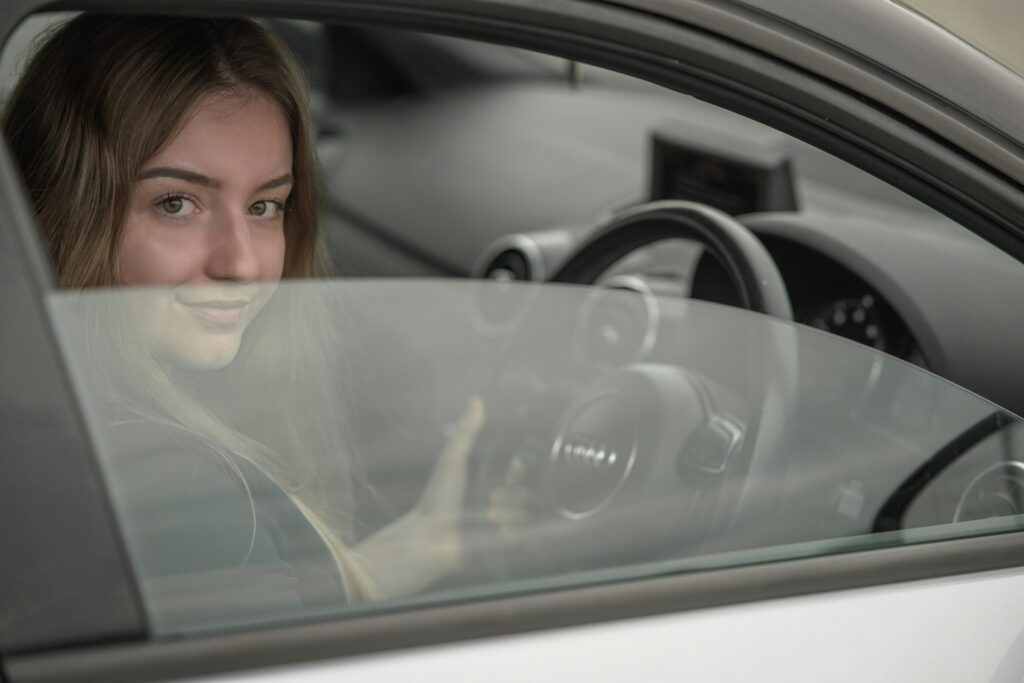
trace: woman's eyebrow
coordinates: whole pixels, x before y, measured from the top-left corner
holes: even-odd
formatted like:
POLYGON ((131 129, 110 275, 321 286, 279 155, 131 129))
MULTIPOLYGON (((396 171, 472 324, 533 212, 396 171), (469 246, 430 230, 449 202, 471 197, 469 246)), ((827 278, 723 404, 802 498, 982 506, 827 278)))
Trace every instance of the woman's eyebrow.
POLYGON ((213 188, 220 188, 222 183, 204 175, 183 169, 171 167, 156 167, 140 173, 139 179, 141 180, 159 177, 165 177, 174 178, 194 184, 201 185, 213 188))
MULTIPOLYGON (((139 179, 141 180, 159 177, 166 177, 175 178, 187 182, 217 189, 222 186, 222 182, 195 172, 173 167, 156 167, 147 170, 140 174, 139 179)), ((285 173, 260 185, 256 190, 261 191, 293 183, 293 174, 285 173)))
POLYGON ((285 185, 291 184, 293 181, 293 175, 290 173, 286 173, 261 185, 257 189, 257 191, 265 190, 285 185))

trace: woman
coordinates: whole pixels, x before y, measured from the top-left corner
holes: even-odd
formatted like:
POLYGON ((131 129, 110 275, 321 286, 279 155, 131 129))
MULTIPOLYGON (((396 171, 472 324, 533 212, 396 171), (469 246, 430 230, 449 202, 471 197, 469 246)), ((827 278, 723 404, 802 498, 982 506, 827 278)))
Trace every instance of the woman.
POLYGON ((320 194, 302 74, 284 48, 266 31, 250 20, 82 15, 56 28, 36 51, 9 101, 3 120, 4 133, 23 172, 61 287, 76 290, 118 285, 147 286, 119 299, 84 295, 76 309, 97 395, 102 397, 101 432, 135 563, 151 581, 150 597, 167 594, 166 610, 176 609, 182 595, 224 594, 225 585, 239 586, 239 567, 277 567, 270 583, 256 579, 237 601, 250 607, 256 594, 271 614, 294 595, 270 587, 298 579, 297 597, 307 607, 414 591, 454 568, 461 554, 456 522, 465 486, 465 460, 483 416, 478 400, 470 405, 416 509, 354 548, 351 544, 354 451, 340 413, 345 399, 336 382, 322 381, 337 342, 322 300, 276 292, 278 281, 324 274, 318 231, 320 194), (194 553, 215 557, 199 570, 187 564, 194 553), (221 575, 197 588, 182 577, 221 575), (285 384, 303 388, 299 394, 282 391, 285 384))

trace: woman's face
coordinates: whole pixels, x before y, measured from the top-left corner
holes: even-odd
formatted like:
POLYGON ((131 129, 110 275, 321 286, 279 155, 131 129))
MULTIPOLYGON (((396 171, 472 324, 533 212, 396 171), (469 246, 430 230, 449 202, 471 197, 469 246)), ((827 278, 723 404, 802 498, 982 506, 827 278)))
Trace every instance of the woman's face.
POLYGON ((269 299, 282 273, 285 253, 284 206, 292 188, 292 140, 281 108, 266 96, 212 95, 201 100, 181 130, 158 154, 146 162, 137 178, 118 250, 121 282, 131 286, 156 285, 160 288, 138 296, 138 312, 145 341, 160 360, 188 369, 212 369, 224 367, 236 357, 243 333, 269 299))

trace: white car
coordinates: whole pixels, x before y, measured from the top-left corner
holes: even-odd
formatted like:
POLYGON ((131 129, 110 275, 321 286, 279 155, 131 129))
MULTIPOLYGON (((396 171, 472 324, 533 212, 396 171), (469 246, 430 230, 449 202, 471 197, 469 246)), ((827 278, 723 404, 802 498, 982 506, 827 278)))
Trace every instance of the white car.
MULTIPOLYGON (((458 511, 459 567, 407 590, 360 601, 324 595, 315 566, 322 551, 260 467, 242 465, 235 485, 209 484, 224 472, 175 469, 196 445, 173 424, 126 428, 106 421, 94 344, 80 335, 83 318, 106 334, 102 316, 160 293, 147 288, 59 290, 6 139, 0 157, 0 669, 1 681, 298 680, 781 680, 1018 681, 1024 670, 1024 428, 1024 97, 1023 76, 916 11, 887 0, 549 0, 242 0, 16 1, 1 9, 5 98, 38 32, 82 9, 124 13, 253 15, 291 46, 307 72, 326 196, 322 228, 336 277, 281 283, 262 325, 293 325, 286 313, 315 306, 323 317, 306 334, 323 353, 303 358, 313 372, 274 374, 265 393, 243 394, 226 373, 186 379, 238 432, 277 434, 329 424, 350 449, 344 476, 319 482, 351 517, 354 548, 416 508, 468 400, 481 397, 486 417, 452 504, 458 511), (240 535, 249 546, 240 556, 221 540, 240 535)), ((397 551, 387 572, 429 575, 397 551)))

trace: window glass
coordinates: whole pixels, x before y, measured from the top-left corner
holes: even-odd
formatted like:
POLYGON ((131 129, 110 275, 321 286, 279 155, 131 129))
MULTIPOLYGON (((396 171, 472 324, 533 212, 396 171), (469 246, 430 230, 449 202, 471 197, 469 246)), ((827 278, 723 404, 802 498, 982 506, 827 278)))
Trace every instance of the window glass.
MULTIPOLYGON (((627 76, 521 50, 423 34, 269 20, 263 24, 293 47, 312 84, 311 116, 326 208, 319 224, 333 276, 317 277, 295 265, 302 243, 303 180, 293 130, 267 98, 201 100, 172 138, 143 161, 117 242, 112 286, 67 286, 46 297, 154 628, 161 637, 643 577, 1002 532, 1018 528, 1022 454, 1016 415, 1024 406, 1016 312, 1022 267, 965 229, 854 167, 749 119, 627 76)), ((58 279, 68 285, 81 260, 56 249, 58 279)), ((63 233, 39 214, 53 245, 63 233)))
POLYGON ((999 408, 914 365, 835 336, 730 307, 671 296, 565 286, 454 280, 402 281, 364 279, 282 284, 250 332, 265 340, 296 333, 295 311, 309 311, 300 340, 283 343, 300 357, 287 372, 260 362, 189 374, 184 395, 155 398, 118 351, 125 340, 107 336, 122 320, 161 308, 167 290, 58 293, 51 300, 155 625, 160 633, 346 611, 408 598, 439 600, 739 564, 1001 530, 1016 519, 1017 439, 978 445, 978 454, 954 460, 958 480, 934 485, 905 521, 898 513, 880 516, 889 498, 937 453, 999 408), (333 559, 308 516, 306 486, 322 490, 330 517, 372 593, 357 600, 338 581, 333 559), (459 491, 460 455, 437 462, 448 441, 457 440, 472 396, 482 396, 487 415, 466 463, 465 492, 459 491), (657 310, 658 339, 639 361, 628 357, 643 347, 634 325, 648 323, 657 310), (161 399, 216 412, 171 420, 157 412, 161 399), (496 332, 493 317, 516 308, 521 319, 513 330, 496 332), (998 492, 970 480, 991 473, 994 462, 1003 463, 998 492), (1000 504, 964 514, 964 500, 987 496, 1000 504), (133 397, 132 409, 110 407, 109 391, 133 397), (930 527, 925 533, 896 530, 916 522, 930 527), (868 536, 882 522, 891 531, 868 536))

